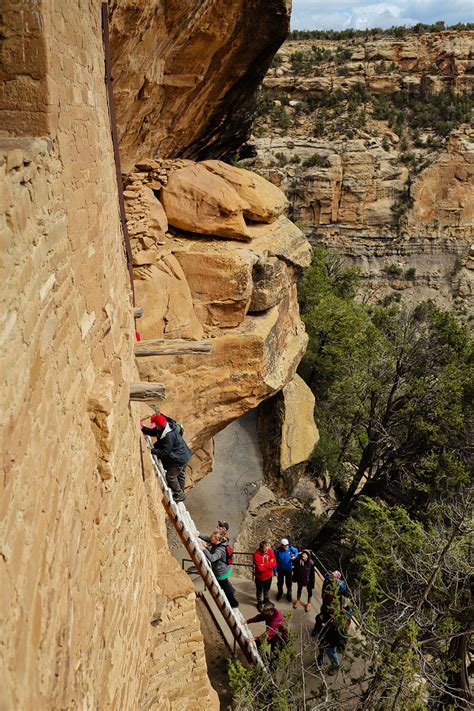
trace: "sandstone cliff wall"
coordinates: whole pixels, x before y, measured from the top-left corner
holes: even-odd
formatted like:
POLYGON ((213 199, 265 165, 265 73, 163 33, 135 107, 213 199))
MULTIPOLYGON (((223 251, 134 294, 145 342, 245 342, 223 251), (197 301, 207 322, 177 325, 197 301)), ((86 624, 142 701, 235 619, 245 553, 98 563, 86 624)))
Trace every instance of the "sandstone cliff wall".
POLYGON ((28 711, 62 709, 217 708, 216 696, 208 682, 193 588, 168 551, 160 497, 154 477, 141 471, 137 425, 139 412, 130 410, 128 383, 138 378, 133 352, 134 333, 128 276, 125 266, 105 86, 99 2, 89 0, 81 4, 9 3, 2 9, 5 87, 0 145, 1 259, 1 349, 3 382, 1 425, 2 475, 0 586, 2 628, 0 707, 28 711))
POLYGON ((459 317, 468 319, 474 292, 470 246, 474 230, 473 136, 471 127, 459 119, 469 120, 469 111, 434 97, 449 89, 456 97, 467 96, 473 90, 474 32, 447 32, 396 39, 387 37, 367 42, 356 39, 349 41, 311 40, 285 43, 264 82, 262 109, 254 127, 256 155, 252 166, 283 189, 290 201, 289 214, 315 242, 335 248, 360 268, 368 290, 374 299, 394 298, 412 304, 421 299, 432 298, 442 307, 455 309, 459 317), (416 104, 416 115, 410 117, 410 104, 416 104))
POLYGON ((288 34, 291 0, 237 0, 225 3, 215 0, 171 0, 164 4, 159 0, 112 0, 111 5, 111 36, 114 71, 114 90, 117 102, 121 149, 124 165, 129 168, 141 157, 170 157, 185 156, 195 158, 224 156, 239 147, 248 134, 251 125, 255 91, 263 78, 275 52, 288 34))
MULTIPOLYGON (((300 319, 296 294, 296 279, 310 263, 310 246, 301 231, 281 214, 287 204, 281 191, 252 173, 215 161, 196 163, 188 161, 141 161, 126 179, 126 204, 128 221, 132 228, 132 245, 137 301, 146 311, 139 325, 142 339, 165 338, 208 339, 212 347, 211 354, 139 358, 140 377, 144 380, 164 382, 168 394, 162 408, 185 423, 186 438, 195 453, 189 472, 188 484, 201 478, 212 467, 212 436, 238 417, 283 388, 293 377, 307 344, 307 337, 300 319), (162 215, 161 227, 153 229, 153 215, 162 215)), ((311 452, 315 439, 308 437, 307 446, 311 452)))

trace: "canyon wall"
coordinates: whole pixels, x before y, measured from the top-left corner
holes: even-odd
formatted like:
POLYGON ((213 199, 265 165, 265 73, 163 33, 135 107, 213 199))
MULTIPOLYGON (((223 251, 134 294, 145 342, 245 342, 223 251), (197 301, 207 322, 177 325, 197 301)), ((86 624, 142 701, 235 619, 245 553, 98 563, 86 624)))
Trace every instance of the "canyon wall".
POLYGON ((3 383, 1 423, 2 479, 1 524, 1 659, 0 708, 30 711, 59 709, 218 708, 217 698, 208 680, 193 586, 168 551, 160 493, 154 476, 140 465, 138 422, 141 409, 129 405, 129 383, 139 378, 133 354, 134 332, 129 278, 125 263, 104 74, 100 3, 91 0, 79 4, 65 3, 52 8, 48 3, 8 2, 2 9, 2 137, 0 141, 0 232, 2 249, 1 350, 3 383))
POLYGON ((286 37, 289 27, 291 0, 239 0, 223 3, 218 0, 168 0, 165 4, 158 0, 114 0, 110 3, 111 19, 111 45, 114 70, 114 91, 117 103, 122 163, 130 169, 139 158, 171 157, 184 156, 193 158, 220 157, 236 150, 247 136, 252 122, 255 91, 266 73, 275 52, 286 37))
POLYGON ((249 164, 285 191, 290 201, 289 214, 315 243, 333 247, 361 270, 364 287, 372 300, 400 300, 409 305, 429 297, 467 321, 472 310, 474 287, 470 247, 474 230, 474 135, 469 120, 474 84, 474 32, 444 32, 403 38, 286 41, 265 80, 253 140, 256 156, 249 164))
MULTIPOLYGON (((186 437, 194 451, 187 483, 191 484, 212 468, 213 435, 241 414, 295 382, 295 371, 307 343, 296 300, 296 278, 310 262, 310 246, 301 231, 284 216, 286 200, 280 189, 256 175, 214 160, 193 162, 187 158, 219 157, 238 145, 248 130, 253 94, 288 26, 289 2, 246 0, 231 6, 214 1, 147 3, 119 0, 111 3, 111 45, 120 137, 125 169, 125 200, 131 239, 137 304, 145 310, 139 325, 142 339, 207 340, 212 346, 210 354, 135 358, 135 323, 121 226, 106 88, 100 2, 53 6, 40 2, 8 2, 2 13, 2 88, 0 148, 0 237, 2 246, 1 353, 5 376, 1 419, 3 491, 1 507, 2 627, 0 707, 11 709, 215 709, 219 704, 208 678, 193 586, 169 552, 160 491, 146 455, 142 458, 138 422, 150 409, 129 402, 129 384, 141 379, 164 382, 167 395, 162 409, 185 423, 186 437)), ((311 427, 295 458, 312 449, 318 433, 311 427)), ((288 455, 281 459, 287 469, 298 463, 288 455)))

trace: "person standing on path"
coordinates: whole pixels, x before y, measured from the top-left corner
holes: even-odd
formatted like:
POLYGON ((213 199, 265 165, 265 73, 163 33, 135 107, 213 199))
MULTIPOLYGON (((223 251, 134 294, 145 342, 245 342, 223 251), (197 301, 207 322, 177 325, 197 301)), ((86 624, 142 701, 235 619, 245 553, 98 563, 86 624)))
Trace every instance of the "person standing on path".
POLYGON ((254 572, 256 589, 257 605, 258 610, 261 612, 264 604, 269 603, 269 591, 271 586, 273 571, 276 566, 275 556, 267 541, 262 541, 253 556, 254 572))
POLYGON ((141 429, 144 434, 157 438, 150 453, 159 457, 166 472, 167 483, 172 491, 174 501, 178 503, 185 500, 185 473, 186 465, 193 455, 182 435, 179 425, 173 420, 161 414, 150 417, 153 427, 146 427, 141 422, 141 429))
POLYGON ((235 589, 229 579, 232 572, 232 566, 228 563, 227 541, 228 540, 215 530, 209 537, 209 544, 203 548, 203 553, 211 564, 215 576, 229 602, 232 608, 238 608, 239 604, 235 596, 235 589))
POLYGON ((276 561, 276 567, 274 571, 277 575, 277 593, 276 600, 279 601, 283 594, 283 588, 285 583, 287 592, 286 597, 290 603, 292 599, 292 587, 293 565, 298 556, 298 549, 290 545, 288 539, 282 538, 279 546, 274 549, 276 561))
POLYGON ((311 608, 310 600, 311 600, 315 582, 315 566, 309 550, 303 550, 295 563, 293 575, 293 579, 297 584, 297 594, 296 598, 293 602, 293 608, 297 608, 301 603, 301 595, 304 587, 307 591, 307 602, 304 609, 308 612, 311 608))
POLYGON ((337 648, 341 640, 341 634, 336 623, 330 619, 323 627, 319 635, 319 648, 317 658, 317 663, 319 667, 322 667, 325 653, 327 655, 331 663, 332 664, 327 674, 332 674, 336 673, 340 665, 340 661, 337 648))

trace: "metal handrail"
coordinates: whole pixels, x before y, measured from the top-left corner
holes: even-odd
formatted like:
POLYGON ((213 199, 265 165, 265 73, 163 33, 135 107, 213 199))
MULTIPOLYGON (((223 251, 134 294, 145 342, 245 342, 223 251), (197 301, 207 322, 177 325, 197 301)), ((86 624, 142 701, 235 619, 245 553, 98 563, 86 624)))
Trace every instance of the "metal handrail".
MULTIPOLYGON (((239 563, 233 562, 232 564, 232 568, 235 567, 240 566, 238 567, 243 567, 254 568, 253 564, 245 563, 239 563)), ((181 567, 184 571, 184 564, 188 562, 193 562, 192 559, 188 558, 182 558, 181 561, 181 567)))

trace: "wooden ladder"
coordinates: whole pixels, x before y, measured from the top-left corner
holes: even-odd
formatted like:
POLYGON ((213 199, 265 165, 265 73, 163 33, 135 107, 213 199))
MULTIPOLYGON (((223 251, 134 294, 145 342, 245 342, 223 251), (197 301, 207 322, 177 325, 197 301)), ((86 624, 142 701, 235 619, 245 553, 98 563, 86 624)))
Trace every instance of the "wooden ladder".
POLYGON ((151 437, 145 436, 153 465, 158 481, 163 493, 162 503, 182 542, 208 590, 226 622, 233 636, 250 663, 264 665, 250 631, 239 609, 231 607, 213 572, 210 564, 203 552, 199 540, 195 524, 184 503, 176 503, 173 498, 172 492, 167 483, 164 469, 159 458, 151 453, 151 437))

